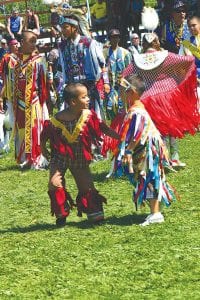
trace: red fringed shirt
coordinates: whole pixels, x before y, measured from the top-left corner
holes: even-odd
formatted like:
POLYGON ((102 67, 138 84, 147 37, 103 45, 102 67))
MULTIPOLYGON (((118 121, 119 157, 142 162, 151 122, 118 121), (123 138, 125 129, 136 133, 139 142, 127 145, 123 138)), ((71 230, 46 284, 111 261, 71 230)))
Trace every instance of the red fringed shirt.
POLYGON ((91 144, 99 145, 102 140, 102 136, 101 125, 102 121, 98 119, 96 113, 92 110, 85 109, 82 112, 73 129, 69 131, 71 121, 67 122, 61 122, 54 118, 50 120, 45 121, 44 128, 41 135, 41 139, 46 138, 44 139, 50 140, 50 146, 52 153, 57 153, 65 156, 69 155, 71 159, 76 159, 76 149, 82 149, 84 157, 88 161, 92 159, 92 155, 91 144), (77 148, 77 144, 82 146, 77 148))

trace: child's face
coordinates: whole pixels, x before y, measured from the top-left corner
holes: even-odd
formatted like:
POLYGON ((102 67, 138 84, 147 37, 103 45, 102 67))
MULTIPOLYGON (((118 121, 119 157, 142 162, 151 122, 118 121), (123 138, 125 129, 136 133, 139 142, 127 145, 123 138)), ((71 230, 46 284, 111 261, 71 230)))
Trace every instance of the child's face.
POLYGON ((78 88, 79 90, 79 95, 73 102, 75 107, 79 110, 88 109, 89 107, 89 100, 87 88, 83 86, 84 87, 80 87, 78 88))
POLYGON ((28 33, 25 33, 24 37, 21 43, 22 48, 22 52, 25 54, 31 54, 36 48, 37 38, 34 33, 30 32, 26 32, 28 33))
POLYGON ((135 100, 138 100, 139 99, 138 94, 131 89, 128 89, 125 94, 125 98, 124 98, 127 105, 127 107, 129 107, 133 105, 135 100))
POLYGON ((200 23, 198 19, 194 18, 190 20, 188 24, 190 31, 192 35, 196 35, 200 34, 200 23))

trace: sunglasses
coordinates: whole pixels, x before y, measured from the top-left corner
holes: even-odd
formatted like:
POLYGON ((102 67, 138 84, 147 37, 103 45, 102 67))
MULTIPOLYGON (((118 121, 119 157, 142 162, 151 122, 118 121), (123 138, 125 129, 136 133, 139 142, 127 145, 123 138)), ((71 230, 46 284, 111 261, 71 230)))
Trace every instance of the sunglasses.
POLYGON ((177 13, 185 13, 187 12, 183 9, 175 9, 174 12, 177 13))
POLYGON ((111 35, 110 38, 112 38, 117 39, 115 38, 120 38, 120 35, 111 35))

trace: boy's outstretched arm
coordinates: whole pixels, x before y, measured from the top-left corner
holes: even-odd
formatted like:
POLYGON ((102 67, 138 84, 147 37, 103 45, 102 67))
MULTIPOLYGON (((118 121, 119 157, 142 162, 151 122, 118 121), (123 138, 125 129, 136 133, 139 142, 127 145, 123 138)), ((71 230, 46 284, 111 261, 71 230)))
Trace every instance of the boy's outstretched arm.
POLYGON ((49 139, 49 137, 46 131, 46 127, 44 127, 41 133, 40 138, 40 146, 42 155, 47 159, 51 158, 50 157, 50 153, 47 148, 47 142, 49 139))
POLYGON ((120 140, 120 135, 108 126, 107 127, 106 123, 102 122, 100 125, 100 127, 103 133, 106 135, 110 136, 110 137, 115 139, 120 140))
POLYGON ((41 150, 41 152, 44 157, 48 160, 49 160, 50 156, 50 152, 48 150, 46 145, 47 141, 46 139, 46 141, 42 140, 41 141, 41 146, 40 144, 41 150))

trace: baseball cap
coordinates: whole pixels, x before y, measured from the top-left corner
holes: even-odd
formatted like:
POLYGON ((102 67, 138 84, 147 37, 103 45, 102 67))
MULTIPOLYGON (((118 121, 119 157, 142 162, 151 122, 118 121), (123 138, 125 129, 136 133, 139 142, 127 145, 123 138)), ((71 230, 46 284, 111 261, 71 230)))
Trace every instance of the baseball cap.
POLYGON ((177 0, 179 1, 174 1, 173 6, 172 4, 172 9, 173 11, 177 11, 181 9, 186 9, 186 6, 184 2, 182 1, 177 0))
POLYGON ((2 39, 1 42, 2 44, 6 44, 7 43, 6 39, 2 39))

